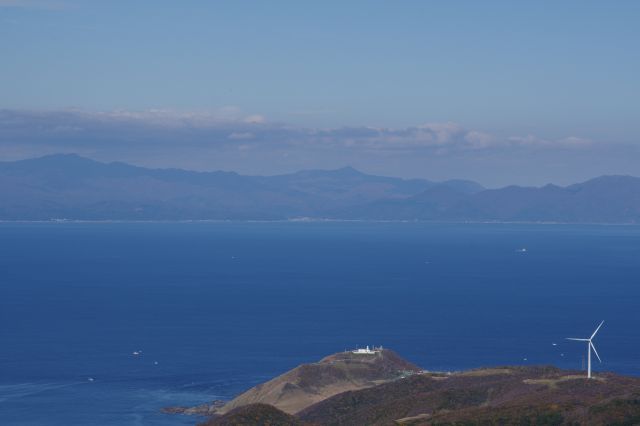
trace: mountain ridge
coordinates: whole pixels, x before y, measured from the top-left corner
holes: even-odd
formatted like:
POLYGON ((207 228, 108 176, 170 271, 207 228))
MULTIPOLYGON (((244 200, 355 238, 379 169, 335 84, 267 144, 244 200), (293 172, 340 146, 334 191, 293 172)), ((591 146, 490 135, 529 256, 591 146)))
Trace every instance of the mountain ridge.
POLYGON ((343 220, 381 220, 471 222, 549 222, 572 223, 640 223, 640 178, 624 175, 605 175, 563 187, 551 184, 539 187, 510 185, 502 188, 487 189, 472 181, 454 179, 438 182, 422 179, 406 179, 365 174, 349 166, 333 170, 308 170, 272 176, 255 176, 226 171, 201 172, 173 168, 153 169, 118 162, 104 163, 73 154, 54 154, 48 156, 10 162, 0 162, 0 220, 50 220, 55 219, 88 220, 288 220, 301 218, 343 220))

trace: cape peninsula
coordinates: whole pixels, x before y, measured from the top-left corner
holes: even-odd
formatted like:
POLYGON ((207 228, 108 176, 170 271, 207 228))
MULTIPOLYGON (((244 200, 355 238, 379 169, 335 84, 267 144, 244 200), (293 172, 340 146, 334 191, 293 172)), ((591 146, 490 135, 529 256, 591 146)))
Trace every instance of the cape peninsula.
POLYGON ((377 349, 358 353, 350 351, 333 354, 317 362, 301 365, 267 382, 252 388, 226 403, 217 402, 196 407, 171 407, 164 411, 171 413, 196 414, 208 417, 199 424, 208 426, 239 425, 412 425, 640 425, 640 378, 628 377, 610 373, 599 373, 589 380, 583 371, 565 371, 552 366, 511 366, 484 368, 458 372, 434 372, 423 370, 388 349, 377 349))

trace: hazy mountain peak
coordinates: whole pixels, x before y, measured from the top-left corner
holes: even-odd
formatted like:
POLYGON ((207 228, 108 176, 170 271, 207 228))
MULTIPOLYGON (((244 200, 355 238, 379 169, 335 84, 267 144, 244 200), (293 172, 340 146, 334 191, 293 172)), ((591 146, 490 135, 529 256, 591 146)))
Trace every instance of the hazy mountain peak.
POLYGON ((62 218, 93 220, 118 219, 124 220, 245 219, 284 219, 300 217, 345 219, 504 221, 600 222, 640 223, 640 178, 628 176, 603 176, 565 188, 551 184, 541 187, 508 186, 504 188, 487 190, 475 182, 455 179, 439 183, 420 179, 403 179, 365 174, 349 166, 332 170, 313 170, 277 176, 245 176, 230 172, 198 172, 176 169, 151 169, 120 163, 102 163, 73 154, 57 154, 33 159, 0 163, 0 220, 18 220, 62 218))
POLYGON ((486 189, 480 184, 476 182, 468 180, 460 179, 450 179, 439 184, 443 185, 462 193, 467 194, 472 194, 480 192, 486 189))
POLYGON ((590 179, 584 182, 576 185, 602 184, 601 183, 617 184, 630 183, 635 183, 640 181, 640 178, 628 175, 605 175, 590 179))
POLYGON ((339 174, 345 176, 359 175, 363 175, 364 174, 353 167, 349 165, 344 167, 334 170, 334 173, 339 174))

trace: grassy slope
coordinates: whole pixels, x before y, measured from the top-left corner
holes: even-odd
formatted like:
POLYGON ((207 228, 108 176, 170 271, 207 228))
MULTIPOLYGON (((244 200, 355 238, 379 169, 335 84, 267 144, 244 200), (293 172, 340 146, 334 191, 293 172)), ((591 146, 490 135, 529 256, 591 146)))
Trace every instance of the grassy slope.
POLYGON ((221 414, 245 405, 259 403, 272 405, 288 413, 293 414, 309 406, 332 396, 346 391, 370 387, 383 382, 397 379, 406 371, 420 371, 418 367, 404 360, 392 351, 385 350, 375 355, 355 355, 348 352, 331 355, 315 363, 301 365, 267 382, 250 389, 237 397, 221 408, 217 412, 221 414))

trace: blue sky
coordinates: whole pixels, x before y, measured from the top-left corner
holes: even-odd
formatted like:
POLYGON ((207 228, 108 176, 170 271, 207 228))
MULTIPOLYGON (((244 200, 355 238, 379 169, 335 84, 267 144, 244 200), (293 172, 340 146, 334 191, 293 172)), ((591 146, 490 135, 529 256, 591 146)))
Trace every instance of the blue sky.
POLYGON ((546 1, 315 1, 150 1, 0 0, 0 109, 0 160, 58 151, 74 151, 100 159, 129 161, 151 166, 175 166, 202 169, 232 169, 248 173, 276 173, 310 167, 339 167, 348 164, 376 173, 436 178, 469 177, 487 184, 569 182, 604 173, 638 174, 640 133, 640 53, 640 2, 546 1), (74 128, 84 142, 70 142, 34 132, 33 111, 52 128, 60 127, 60 112, 66 112, 65 126, 74 128), (157 134, 158 121, 177 123, 182 128, 152 151, 151 135, 157 134), (112 137, 90 133, 108 116, 112 137), (353 135, 356 129, 376 129, 375 143, 353 135), (189 142, 190 129, 204 134, 203 125, 213 136, 189 142), (408 136, 416 128, 440 133, 438 137, 408 136), (332 129, 331 143, 310 136, 332 129), (137 120, 137 134, 122 134, 132 120, 137 120), (21 131, 15 130, 15 114, 21 114, 21 131), (122 139, 131 142, 128 150, 122 147, 122 139), (69 113, 78 121, 69 125, 69 113))

